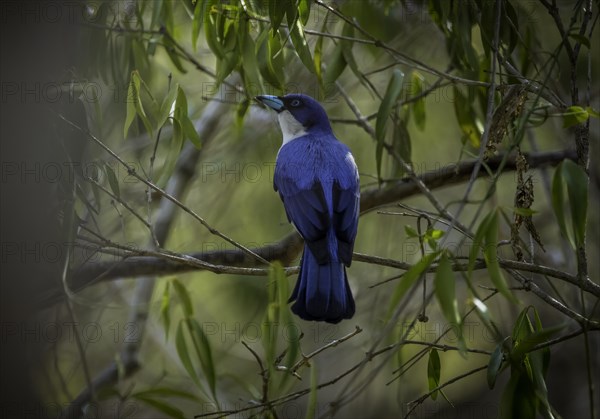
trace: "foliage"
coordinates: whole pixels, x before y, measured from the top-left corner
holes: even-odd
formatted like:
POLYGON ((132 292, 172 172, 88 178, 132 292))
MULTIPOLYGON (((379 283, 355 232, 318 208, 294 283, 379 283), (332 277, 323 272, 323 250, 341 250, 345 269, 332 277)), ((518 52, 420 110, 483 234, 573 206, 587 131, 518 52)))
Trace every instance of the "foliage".
MULTIPOLYGON (((109 347, 121 375, 93 386, 107 403, 134 400, 169 417, 213 417, 242 414, 285 417, 292 407, 309 417, 362 413, 363 394, 377 394, 383 401, 378 416, 400 408, 406 418, 428 403, 436 411, 462 409, 480 396, 469 398, 468 384, 480 395, 489 389, 502 417, 573 416, 573 407, 555 405, 550 389, 553 348, 570 340, 584 356, 569 360, 587 397, 583 412, 592 413, 599 401, 592 390, 597 360, 589 353, 599 335, 597 266, 587 255, 598 247, 589 216, 597 206, 597 191, 591 191, 589 158, 590 132, 598 117, 597 105, 579 91, 597 91, 599 81, 578 74, 578 67, 598 65, 597 45, 590 42, 597 16, 582 0, 566 11, 544 0, 534 4, 506 0, 436 1, 355 1, 335 3, 306 0, 258 1, 175 0, 130 2, 123 9, 103 2, 94 11, 88 39, 93 55, 84 75, 102 85, 125 89, 127 100, 87 106, 88 128, 69 122, 94 149, 97 170, 73 178, 74 219, 80 224, 74 248, 90 248, 100 256, 95 262, 73 259, 66 283, 78 292, 72 298, 96 298, 111 280, 132 276, 137 285, 118 288, 119 305, 130 308, 134 326, 149 336, 109 347), (260 93, 282 94, 298 90, 319 98, 326 106, 338 137, 350 144, 362 172, 361 226, 349 278, 357 300, 357 317, 334 328, 302 322, 292 316, 287 301, 297 269, 298 239, 287 225, 268 176, 252 176, 276 155, 276 131, 252 97, 260 93), (431 175, 419 163, 452 162, 431 175), (102 285, 86 278, 86 270, 101 272, 102 285), (379 380, 401 383, 396 391, 379 380), (551 182, 547 167, 556 166, 551 182), (549 258, 545 248, 562 256, 549 258)), ((94 347, 82 362, 101 377, 103 351, 94 347)), ((84 397, 69 408, 85 408, 93 399, 84 397)), ((89 306, 85 317, 94 318, 95 307, 89 306)), ((57 362, 61 376, 68 367, 57 362)), ((69 382, 69 392, 81 391, 69 382)))

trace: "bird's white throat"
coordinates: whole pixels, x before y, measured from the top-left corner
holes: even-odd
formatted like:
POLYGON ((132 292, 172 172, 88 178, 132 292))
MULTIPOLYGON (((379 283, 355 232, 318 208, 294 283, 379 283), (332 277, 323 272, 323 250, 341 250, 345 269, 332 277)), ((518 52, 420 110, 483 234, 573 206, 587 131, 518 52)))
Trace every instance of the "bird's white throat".
POLYGON ((295 139, 303 136, 307 134, 307 132, 303 125, 294 118, 294 117, 288 110, 284 110, 278 114, 278 118, 280 126, 283 136, 283 145, 295 139))

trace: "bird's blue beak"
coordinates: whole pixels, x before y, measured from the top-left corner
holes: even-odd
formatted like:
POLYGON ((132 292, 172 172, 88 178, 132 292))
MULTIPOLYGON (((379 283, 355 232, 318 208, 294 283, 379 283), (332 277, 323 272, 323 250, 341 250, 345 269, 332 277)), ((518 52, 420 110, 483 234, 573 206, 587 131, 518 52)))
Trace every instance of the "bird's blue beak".
POLYGON ((286 109, 283 102, 279 97, 270 95, 260 95, 255 97, 256 100, 278 112, 278 113, 286 109))

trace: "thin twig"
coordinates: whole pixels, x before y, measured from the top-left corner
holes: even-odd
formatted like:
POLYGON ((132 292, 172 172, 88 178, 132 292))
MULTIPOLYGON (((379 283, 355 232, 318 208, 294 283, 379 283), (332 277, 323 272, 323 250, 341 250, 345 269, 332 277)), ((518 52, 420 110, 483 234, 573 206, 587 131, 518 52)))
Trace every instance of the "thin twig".
POLYGON ((320 353, 332 347, 338 346, 341 343, 353 337, 362 332, 362 330, 359 326, 355 326, 355 330, 352 332, 321 347, 307 355, 303 355, 301 359, 294 364, 290 369, 290 373, 295 373, 299 368, 308 363, 308 361, 320 353))
POLYGON ((91 139, 121 164, 124 166, 128 174, 136 178, 159 194, 175 204, 198 221, 212 234, 218 236, 263 263, 268 264, 270 263, 249 249, 209 225, 205 220, 184 204, 161 188, 143 177, 136 172, 135 168, 131 166, 94 135, 66 118, 60 114, 58 116, 69 125, 83 133, 91 139))

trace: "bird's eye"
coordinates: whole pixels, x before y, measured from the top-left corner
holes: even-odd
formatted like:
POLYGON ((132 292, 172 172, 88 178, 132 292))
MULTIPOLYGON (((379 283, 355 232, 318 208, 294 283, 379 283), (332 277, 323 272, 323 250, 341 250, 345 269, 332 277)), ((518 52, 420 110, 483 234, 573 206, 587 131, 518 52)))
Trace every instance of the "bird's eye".
POLYGON ((296 99, 292 100, 290 104, 292 107, 296 107, 300 106, 301 102, 299 99, 296 99))

